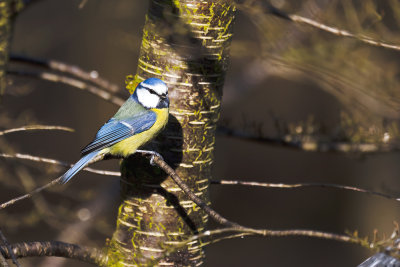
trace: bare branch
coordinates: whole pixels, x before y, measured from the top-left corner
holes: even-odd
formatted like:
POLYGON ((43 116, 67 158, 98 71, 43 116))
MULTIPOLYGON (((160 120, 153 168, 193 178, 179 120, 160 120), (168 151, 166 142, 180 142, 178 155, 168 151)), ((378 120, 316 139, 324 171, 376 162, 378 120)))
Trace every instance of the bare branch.
MULTIPOLYGON (((15 62, 29 64, 49 69, 51 70, 69 74, 76 77, 86 81, 92 82, 92 83, 97 85, 102 88, 113 93, 121 92, 122 90, 117 85, 110 82, 100 77, 99 76, 98 72, 94 70, 89 72, 82 70, 80 67, 73 65, 54 60, 45 60, 28 57, 24 56, 16 55, 10 55, 10 62, 15 62)), ((84 2, 83 0, 81 4, 84 2)))
POLYGON ((288 189, 303 188, 310 187, 329 188, 333 188, 352 191, 374 195, 378 196, 397 201, 400 201, 400 198, 390 195, 378 192, 376 192, 361 188, 357 187, 342 185, 337 184, 319 183, 301 183, 293 184, 273 183, 251 182, 236 180, 212 180, 210 184, 229 185, 238 185, 249 186, 260 187, 275 188, 288 189))
POLYGON ((189 244, 194 241, 200 240, 200 246, 204 247, 227 239, 240 238, 247 236, 270 237, 280 237, 297 236, 317 238, 356 244, 369 249, 382 249, 388 243, 392 242, 391 238, 387 239, 380 243, 370 242, 365 238, 360 238, 357 236, 344 235, 326 232, 312 230, 296 229, 281 230, 259 229, 244 227, 226 227, 228 228, 223 228, 205 231, 201 233, 192 236, 186 240, 180 242, 174 241, 168 241, 164 243, 169 246, 165 251, 168 253, 172 253, 189 244))
MULTIPOLYGON (((15 265, 18 267, 22 267, 21 266, 17 260, 15 255, 12 250, 11 247, 6 238, 0 228, 0 238, 2 241, 2 242, 7 249, 7 250, 10 255, 10 257, 15 265)), ((6 266, 8 266, 7 262, 5 265, 6 266)), ((2 254, 2 258, 4 259, 4 257, 2 254)))
POLYGON ((39 125, 26 125, 28 126, 24 126, 17 128, 9 129, 2 131, 0 131, 0 136, 3 135, 7 134, 21 131, 40 130, 59 130, 63 131, 74 132, 74 129, 67 127, 61 126, 57 126, 39 125))
POLYGON ((284 11, 277 8, 270 4, 263 1, 250 1, 250 4, 238 4, 238 7, 243 9, 248 10, 255 5, 258 7, 256 10, 265 10, 263 11, 281 18, 294 22, 307 25, 324 31, 332 34, 358 40, 359 41, 373 46, 380 47, 393 50, 400 51, 400 46, 395 44, 391 44, 384 41, 380 41, 365 35, 361 34, 355 34, 345 30, 323 24, 314 20, 301 16, 294 14, 289 14, 284 11))
POLYGON ((18 202, 25 199, 30 198, 34 195, 48 188, 58 184, 60 183, 62 177, 61 176, 56 179, 32 191, 31 192, 21 196, 17 197, 6 202, 1 204, 0 206, 0 210, 5 208, 18 202))
MULTIPOLYGON (((62 229, 66 226, 62 219, 61 221, 59 216, 53 212, 51 207, 43 195, 38 195, 34 198, 31 198, 35 208, 41 216, 42 218, 46 218, 43 222, 54 228, 62 229)), ((23 187, 23 192, 29 192, 37 187, 37 184, 34 178, 24 166, 19 166, 15 168, 16 175, 19 179, 23 187)))
POLYGON ((311 19, 296 15, 291 15, 291 14, 287 16, 291 21, 300 23, 308 25, 333 34, 339 36, 355 39, 364 43, 374 46, 379 47, 400 51, 400 46, 398 45, 388 43, 384 41, 379 41, 365 35, 361 34, 354 34, 348 31, 340 29, 320 23, 311 19))
MULTIPOLYGON (((101 250, 93 248, 81 247, 77 245, 56 241, 48 241, 44 242, 26 242, 14 244, 11 245, 12 250, 18 258, 28 257, 49 256, 63 257, 77 260, 85 262, 99 266, 107 266, 108 258, 106 254, 101 250)), ((0 245, 0 253, 6 258, 12 258, 6 247, 0 245)))
MULTIPOLYGON (((0 206, 0 210, 5 208, 18 202, 25 199, 30 198, 34 195, 44 190, 60 183, 62 176, 59 177, 44 185, 24 195, 17 197, 6 202, 1 204, 0 206)), ((20 158, 32 160, 42 162, 47 162, 55 164, 59 164, 62 165, 61 162, 51 159, 36 157, 28 155, 20 154, 14 154, 18 155, 18 158, 20 158)), ((104 173, 111 174, 117 174, 117 172, 100 171, 91 169, 91 172, 99 173, 104 174, 104 173)), ((103 159, 103 156, 100 156, 95 158, 89 163, 91 164, 99 161, 103 159)), ((9 157, 11 156, 8 154, 3 154, 5 153, 1 154, 0 153, 0 157, 9 157)), ((14 156, 12 155, 11 155, 12 158, 14 156)), ((86 170, 89 168, 85 168, 86 170)))
MULTIPOLYGON (((71 167, 74 165, 65 162, 49 158, 40 157, 27 154, 23 154, 19 153, 13 154, 0 153, 0 157, 7 158, 14 158, 27 160, 46 163, 63 166, 66 167, 71 167)), ((88 167, 87 167, 82 170, 89 172, 94 173, 101 175, 114 176, 120 176, 121 174, 120 172, 101 170, 95 169, 88 167)))
POLYGON ((25 76, 34 78, 63 83, 82 90, 85 90, 95 95, 116 105, 120 106, 126 101, 116 96, 115 96, 96 86, 91 85, 86 82, 66 76, 55 74, 50 72, 30 71, 32 72, 20 71, 14 71, 10 70, 6 73, 13 75, 25 76))
POLYGON ((218 128, 218 133, 231 137, 239 138, 245 140, 262 143, 269 145, 285 146, 291 148, 297 149, 309 152, 325 152, 354 153, 378 153, 396 151, 400 150, 399 146, 385 143, 380 144, 374 143, 356 143, 333 141, 326 141, 318 140, 317 136, 303 135, 296 136, 287 134, 279 138, 260 136, 254 135, 236 130, 227 128, 222 126, 218 128))
POLYGON ((240 237, 248 235, 256 236, 271 237, 275 236, 276 237, 299 236, 325 239, 339 241, 348 243, 363 244, 363 241, 351 236, 319 231, 298 229, 280 230, 261 229, 247 228, 249 227, 242 228, 238 228, 235 227, 231 228, 224 228, 206 231, 202 233, 193 236, 187 240, 183 241, 179 243, 174 243, 174 245, 178 244, 183 245, 198 239, 207 238, 217 235, 228 234, 219 238, 202 244, 207 245, 211 243, 215 243, 222 240, 227 239, 240 237))

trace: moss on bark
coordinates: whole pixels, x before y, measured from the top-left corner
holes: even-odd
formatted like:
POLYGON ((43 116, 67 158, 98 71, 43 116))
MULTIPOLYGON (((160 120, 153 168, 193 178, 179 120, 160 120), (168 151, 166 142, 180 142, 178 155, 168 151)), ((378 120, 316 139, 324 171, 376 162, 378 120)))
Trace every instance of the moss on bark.
POLYGON ((23 0, 0 0, 0 93, 3 93, 6 85, 6 81, 5 77, 6 73, 7 65, 9 57, 10 44, 11 40, 12 30, 13 17, 23 8, 23 0))

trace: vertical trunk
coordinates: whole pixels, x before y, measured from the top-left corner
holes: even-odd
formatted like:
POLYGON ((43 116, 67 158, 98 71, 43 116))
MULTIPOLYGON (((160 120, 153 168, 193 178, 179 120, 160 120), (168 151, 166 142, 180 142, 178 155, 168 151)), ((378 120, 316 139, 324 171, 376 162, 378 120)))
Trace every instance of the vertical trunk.
POLYGON ((8 60, 9 49, 10 45, 11 27, 11 0, 0 0, 0 92, 3 94, 6 83, 5 79, 6 67, 8 60))
POLYGON ((12 29, 12 23, 13 23, 12 19, 16 13, 22 9, 23 5, 22 0, 0 0, 0 93, 3 93, 6 85, 6 81, 5 77, 6 73, 7 65, 9 57, 9 52, 11 39, 12 29))
MULTIPOLYGON (((137 82, 149 77, 157 77, 162 79, 168 84, 171 101, 169 124, 166 129, 154 143, 155 147, 195 193, 209 204, 209 183, 214 156, 215 131, 220 112, 220 106, 225 73, 228 65, 230 43, 232 35, 232 26, 235 14, 235 8, 232 1, 170 0, 151 0, 146 18, 137 74, 128 84, 128 88, 134 88, 137 82)), ((204 259, 204 254, 199 240, 178 249, 171 249, 175 243, 187 239, 195 233, 204 231, 208 218, 177 186, 173 181, 158 169, 149 165, 148 160, 134 156, 122 163, 122 195, 123 201, 120 207, 117 222, 117 228, 109 245, 110 266, 154 265, 183 266, 200 266, 204 259)))

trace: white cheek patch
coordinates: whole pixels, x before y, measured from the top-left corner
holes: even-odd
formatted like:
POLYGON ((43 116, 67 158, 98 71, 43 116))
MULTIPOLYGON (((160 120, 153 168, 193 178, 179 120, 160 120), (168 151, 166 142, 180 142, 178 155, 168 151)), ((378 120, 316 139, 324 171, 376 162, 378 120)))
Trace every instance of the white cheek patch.
POLYGON ((137 95, 139 103, 143 105, 144 107, 149 108, 155 108, 157 105, 159 101, 159 97, 157 95, 153 94, 151 94, 148 90, 144 89, 137 89, 137 95))

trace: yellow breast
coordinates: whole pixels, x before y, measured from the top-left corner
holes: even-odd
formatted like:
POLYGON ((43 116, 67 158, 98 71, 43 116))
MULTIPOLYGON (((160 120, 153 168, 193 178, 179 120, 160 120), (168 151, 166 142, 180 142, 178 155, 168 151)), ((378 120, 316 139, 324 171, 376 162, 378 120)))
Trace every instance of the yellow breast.
POLYGON ((121 155, 125 157, 132 154, 141 146, 145 144, 154 138, 165 126, 168 120, 169 112, 168 107, 163 109, 150 109, 156 113, 157 117, 156 121, 152 127, 145 131, 128 138, 117 143, 110 148, 109 153, 113 155, 121 155))

